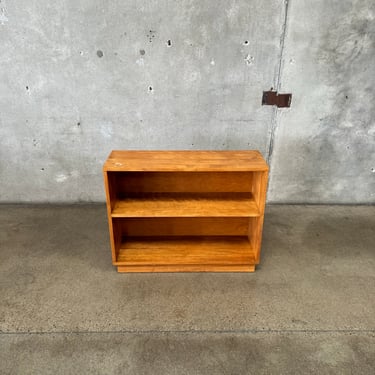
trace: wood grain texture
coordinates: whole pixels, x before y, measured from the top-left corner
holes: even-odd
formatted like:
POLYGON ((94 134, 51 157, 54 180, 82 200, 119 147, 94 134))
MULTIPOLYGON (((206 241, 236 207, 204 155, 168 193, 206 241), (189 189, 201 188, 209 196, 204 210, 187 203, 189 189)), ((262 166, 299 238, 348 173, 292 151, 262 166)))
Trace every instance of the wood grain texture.
POLYGON ((225 266, 217 265, 208 265, 171 265, 149 266, 118 266, 116 270, 120 273, 135 273, 158 272, 255 272, 255 265, 229 265, 225 266))
POLYGON ((107 213, 109 230, 110 242, 111 248, 112 262, 116 261, 117 256, 116 245, 118 248, 118 241, 116 244, 114 236, 114 231, 111 214, 112 209, 114 205, 114 200, 116 195, 114 192, 114 188, 112 181, 109 181, 109 177, 107 172, 103 171, 104 184, 106 196, 107 208, 107 213))
POLYGON ((155 217, 153 218, 117 218, 113 219, 114 224, 119 224, 121 227, 121 233, 126 237, 175 236, 248 236, 249 218, 243 217, 215 217, 189 218, 183 217, 175 218, 155 217))
POLYGON ((152 238, 136 237, 128 237, 121 245, 116 264, 117 265, 149 266, 166 265, 222 265, 220 266, 254 264, 254 253, 247 237, 230 237, 220 236, 216 237, 212 236, 206 237, 156 237, 152 238))
POLYGON ((253 172, 166 172, 162 173, 158 172, 109 172, 109 174, 115 176, 119 194, 135 193, 161 193, 166 192, 171 193, 175 192, 188 193, 193 193, 200 192, 211 193, 247 192, 251 192, 253 172))
POLYGON ((158 193, 160 194, 146 194, 134 195, 116 201, 112 213, 112 217, 256 217, 260 215, 259 210, 255 201, 250 193, 209 194, 158 193))
POLYGON ((118 272, 253 272, 259 260, 268 172, 268 166, 258 151, 113 151, 103 167, 105 183, 113 265, 118 266, 118 272))
POLYGON ((105 171, 148 171, 153 172, 166 171, 208 171, 212 172, 229 171, 229 172, 240 171, 268 170, 268 167, 259 151, 251 151, 112 151, 103 167, 105 171))
POLYGON ((252 192, 259 208, 261 214, 259 217, 250 219, 249 224, 249 239, 254 250, 255 254, 255 261, 258 265, 260 261, 260 253, 261 247, 263 226, 264 218, 264 214, 266 198, 266 194, 268 178, 268 170, 263 172, 254 172, 252 192))

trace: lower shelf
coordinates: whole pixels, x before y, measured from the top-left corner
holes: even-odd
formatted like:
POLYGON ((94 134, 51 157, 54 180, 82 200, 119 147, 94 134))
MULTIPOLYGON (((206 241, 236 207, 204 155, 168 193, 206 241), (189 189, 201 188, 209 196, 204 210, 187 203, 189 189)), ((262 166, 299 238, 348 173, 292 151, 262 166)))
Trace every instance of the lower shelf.
POLYGON ((193 237, 187 237, 178 236, 174 237, 128 237, 122 243, 118 255, 117 260, 114 264, 118 267, 118 272, 234 272, 253 272, 255 267, 255 259, 254 252, 247 237, 243 236, 220 236, 214 237, 210 236, 204 237, 199 236, 193 237))

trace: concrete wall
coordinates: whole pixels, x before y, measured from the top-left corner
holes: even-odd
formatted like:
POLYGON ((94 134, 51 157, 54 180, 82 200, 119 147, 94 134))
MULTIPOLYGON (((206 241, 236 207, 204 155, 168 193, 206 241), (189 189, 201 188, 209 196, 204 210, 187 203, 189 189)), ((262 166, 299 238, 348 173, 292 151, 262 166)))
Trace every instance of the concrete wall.
POLYGON ((111 149, 259 149, 271 162, 271 178, 268 198, 270 202, 375 202, 375 197, 374 84, 374 6, 372 1, 318 1, 314 2, 273 0, 266 3, 254 0, 220 1, 187 0, 175 2, 164 0, 135 1, 62 0, 53 2, 30 0, 8 1, 0 0, 0 41, 2 48, 0 59, 0 202, 67 202, 104 200, 101 166, 111 149), (280 110, 260 105, 262 91, 271 87, 293 93, 292 109, 280 110))
POLYGON ((337 0, 333 1, 317 0, 313 2, 305 0, 290 1, 283 58, 281 90, 293 92, 292 108, 278 112, 274 137, 274 146, 271 158, 272 173, 268 199, 275 202, 346 203, 375 203, 375 2, 371 0, 337 0))

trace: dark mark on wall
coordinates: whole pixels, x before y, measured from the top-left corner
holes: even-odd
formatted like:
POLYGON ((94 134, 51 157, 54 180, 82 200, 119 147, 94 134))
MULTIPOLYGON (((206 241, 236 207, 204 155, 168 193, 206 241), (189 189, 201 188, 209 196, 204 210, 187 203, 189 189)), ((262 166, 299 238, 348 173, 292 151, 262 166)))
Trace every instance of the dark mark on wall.
POLYGON ((276 91, 272 91, 272 87, 270 91, 263 91, 262 101, 262 105, 275 105, 279 108, 286 107, 290 107, 292 97, 292 93, 285 94, 281 94, 276 91))
POLYGON ((253 64, 255 59, 255 57, 248 54, 247 55, 244 59, 247 65, 249 65, 249 66, 253 64))
POLYGON ((151 92, 153 89, 153 87, 151 86, 149 86, 148 90, 151 92))
POLYGON ((80 127, 81 123, 82 122, 77 122, 77 126, 80 127))
POLYGON ((26 90, 28 91, 29 90, 29 86, 26 86, 26 90))
POLYGON ((167 42, 167 46, 170 47, 172 46, 171 40, 168 40, 167 42))
POLYGON ((142 49, 138 52, 140 52, 140 55, 145 55, 145 51, 146 50, 142 49))
POLYGON ((99 50, 97 50, 97 56, 100 58, 102 58, 104 54, 103 55, 103 51, 99 50))
POLYGON ((250 44, 249 43, 248 39, 247 41, 246 39, 243 44, 246 45, 250 44))
POLYGON ((147 35, 148 38, 150 43, 151 43, 153 38, 155 38, 155 31, 151 30, 149 30, 149 33, 147 35))
POLYGON ((46 169, 42 168, 39 170, 43 171, 46 169))

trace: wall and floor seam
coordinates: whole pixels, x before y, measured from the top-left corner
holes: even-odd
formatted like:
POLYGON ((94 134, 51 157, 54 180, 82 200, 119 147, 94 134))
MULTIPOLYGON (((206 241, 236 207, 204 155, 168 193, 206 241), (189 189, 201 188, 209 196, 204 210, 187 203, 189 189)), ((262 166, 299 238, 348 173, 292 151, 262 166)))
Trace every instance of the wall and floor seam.
POLYGON ((80 335, 123 334, 134 335, 163 334, 224 334, 246 335, 251 334, 281 334, 285 333, 290 334, 339 334, 375 334, 375 329, 339 329, 341 328, 335 329, 258 329, 254 329, 228 329, 218 330, 202 329, 180 330, 166 330, 162 329, 160 330, 156 329, 148 330, 127 329, 121 330, 95 330, 91 331, 87 330, 47 331, 20 331, 0 332, 0 336, 15 336, 48 335, 80 335))

